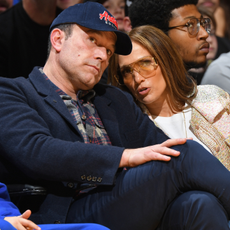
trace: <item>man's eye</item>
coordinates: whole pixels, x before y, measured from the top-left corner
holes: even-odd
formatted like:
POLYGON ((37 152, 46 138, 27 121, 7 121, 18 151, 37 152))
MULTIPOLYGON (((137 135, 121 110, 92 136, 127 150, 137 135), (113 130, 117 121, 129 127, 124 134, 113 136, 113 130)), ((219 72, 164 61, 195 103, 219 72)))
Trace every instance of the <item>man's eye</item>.
POLYGON ((194 23, 190 22, 188 22, 187 25, 187 27, 192 28, 194 27, 194 23))
POLYGON ((90 40, 92 43, 96 43, 96 39, 92 37, 91 36, 90 40))
POLYGON ((107 55, 110 56, 112 55, 112 51, 111 50, 107 50, 107 55))

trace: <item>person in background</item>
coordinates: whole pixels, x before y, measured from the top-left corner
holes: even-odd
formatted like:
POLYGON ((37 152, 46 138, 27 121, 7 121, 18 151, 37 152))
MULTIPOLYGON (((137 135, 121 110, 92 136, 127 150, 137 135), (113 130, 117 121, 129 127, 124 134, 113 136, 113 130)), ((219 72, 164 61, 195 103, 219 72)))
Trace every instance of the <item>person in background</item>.
POLYGON ((28 219, 31 214, 31 210, 26 210, 22 215, 18 209, 10 200, 6 185, 0 182, 0 229, 5 230, 16 230, 14 229, 21 230, 25 229, 44 230, 109 230, 109 229, 103 226, 95 224, 89 224, 91 223, 85 224, 52 224, 42 225, 38 226, 28 219))
POLYGON ((126 2, 126 0, 85 0, 84 2, 90 1, 97 2, 101 4, 114 16, 117 21, 118 25, 118 29, 121 31, 126 32, 130 31, 131 27, 131 23, 128 16, 128 6, 126 2))
POLYGON ((9 9, 9 8, 13 6, 13 0, 0 0, 0 13, 1 13, 9 9))
POLYGON ((220 0, 220 2, 219 6, 215 12, 215 16, 217 23, 217 25, 216 34, 221 37, 224 37, 230 40, 230 28, 229 24, 230 18, 230 4, 229 0, 220 0))
POLYGON ((49 35, 49 28, 51 23, 54 19, 62 10, 56 7, 57 0, 23 0, 0 15, 0 48, 1 46, 0 55, 0 75, 8 78, 12 78, 20 76, 27 76, 31 71, 34 66, 40 65, 44 65, 47 58, 47 42, 49 35))
POLYGON ((221 88, 230 94, 230 52, 226 53, 224 53, 219 56, 219 58, 218 58, 211 63, 207 69, 202 79, 201 84, 202 85, 215 85, 221 88))
POLYGON ((144 113, 148 114, 150 119, 171 138, 187 138, 191 137, 196 141, 202 145, 211 153, 215 156, 230 170, 230 149, 228 140, 230 137, 228 130, 230 130, 230 116, 228 112, 230 108, 230 101, 228 93, 215 86, 199 86, 198 88, 192 79, 186 72, 184 68, 183 62, 173 43, 168 36, 164 34, 161 30, 151 26, 141 26, 133 29, 129 34, 133 45, 133 49, 130 55, 126 56, 118 55, 118 61, 114 61, 114 66, 111 66, 112 80, 112 84, 117 86, 124 87, 131 93, 138 102, 144 113), (117 74, 116 69, 120 69, 117 74))
POLYGON ((57 0, 57 7, 58 7, 63 10, 71 6, 79 3, 83 3, 84 0, 57 0))
POLYGON ((210 14, 214 14, 217 9, 219 6, 220 0, 198 0, 197 5, 197 7, 202 7, 206 9, 210 12, 212 13, 210 14))
POLYGON ((203 67, 190 69, 189 72, 190 75, 193 76, 199 86, 200 83, 206 70, 212 61, 218 58, 222 53, 226 53, 230 51, 230 40, 227 39, 222 37, 216 36, 215 32, 216 30, 216 21, 211 11, 210 11, 206 8, 202 6, 198 6, 198 9, 201 14, 205 17, 207 17, 211 19, 211 30, 209 36, 207 39, 209 43, 209 52, 206 57, 207 60, 205 65, 203 67))
POLYGON ((206 56, 209 51, 209 43, 206 41, 209 35, 210 29, 210 19, 204 19, 197 9, 196 5, 199 0, 167 0, 163 1, 147 0, 149 1, 141 0, 134 0, 129 9, 129 17, 131 21, 132 28, 143 25, 152 25, 160 29, 170 37, 181 55, 185 65, 185 68, 188 70, 192 68, 198 68, 203 66, 206 62, 206 56))
POLYGON ((118 25, 118 29, 122 31, 125 31, 124 26, 124 21, 125 17, 128 13, 127 12, 128 8, 126 4, 126 0, 106 0, 105 2, 104 0, 103 6, 114 16, 117 21, 118 25))

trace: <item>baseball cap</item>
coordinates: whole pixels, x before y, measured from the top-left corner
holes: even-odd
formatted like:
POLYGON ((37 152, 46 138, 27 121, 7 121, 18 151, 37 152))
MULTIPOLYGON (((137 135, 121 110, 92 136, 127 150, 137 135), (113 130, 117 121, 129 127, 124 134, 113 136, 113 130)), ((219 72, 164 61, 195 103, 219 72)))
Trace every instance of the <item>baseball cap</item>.
POLYGON ((105 7, 101 4, 95 2, 87 1, 89 2, 74 4, 76 5, 71 6, 64 10, 55 18, 50 27, 50 31, 56 26, 62 24, 71 23, 75 23, 81 26, 91 29, 99 31, 108 31, 116 33, 117 39, 116 44, 115 53, 123 55, 127 55, 131 53, 132 49, 132 44, 130 39, 128 35, 123 32, 118 30, 117 21, 109 11, 107 11, 105 7))

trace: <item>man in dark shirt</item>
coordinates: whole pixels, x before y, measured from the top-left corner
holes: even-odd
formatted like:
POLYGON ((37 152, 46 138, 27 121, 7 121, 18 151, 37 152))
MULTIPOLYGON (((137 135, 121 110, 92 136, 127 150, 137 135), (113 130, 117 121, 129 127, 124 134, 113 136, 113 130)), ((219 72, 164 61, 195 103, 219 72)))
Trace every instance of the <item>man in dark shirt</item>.
POLYGON ((47 43, 49 35, 49 28, 53 20, 62 10, 56 7, 56 0, 23 0, 12 7, 7 11, 1 14, 0 15, 0 76, 11 78, 22 76, 27 76, 32 71, 33 67, 38 65, 43 66, 47 58, 47 43))

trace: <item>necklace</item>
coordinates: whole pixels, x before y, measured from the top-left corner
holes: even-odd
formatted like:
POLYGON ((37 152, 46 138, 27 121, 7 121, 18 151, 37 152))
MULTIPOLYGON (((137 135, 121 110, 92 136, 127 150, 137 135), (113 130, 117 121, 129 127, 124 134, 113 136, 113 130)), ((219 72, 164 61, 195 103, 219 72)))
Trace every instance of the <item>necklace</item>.
POLYGON ((184 129, 185 127, 185 134, 187 140, 188 137, 187 132, 186 121, 184 111, 182 111, 183 117, 184 129))
MULTIPOLYGON (((160 125, 156 122, 155 118, 156 117, 151 114, 150 113, 147 109, 146 107, 144 110, 144 111, 150 118, 158 128, 159 128, 168 136, 169 136, 160 125)), ((181 112, 182 118, 181 116, 182 122, 184 124, 182 124, 184 131, 185 137, 188 138, 187 129, 186 120, 185 116, 184 111, 181 112)))

